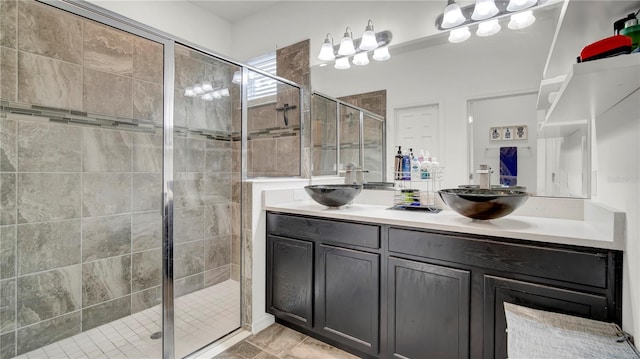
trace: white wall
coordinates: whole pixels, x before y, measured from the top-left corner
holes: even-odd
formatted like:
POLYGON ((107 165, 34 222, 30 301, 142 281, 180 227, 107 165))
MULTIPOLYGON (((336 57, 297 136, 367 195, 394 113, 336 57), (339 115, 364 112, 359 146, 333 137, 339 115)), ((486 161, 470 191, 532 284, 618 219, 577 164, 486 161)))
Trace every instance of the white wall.
POLYGON ((217 54, 228 56, 231 51, 231 23, 189 2, 168 0, 164 1, 149 0, 145 1, 97 0, 87 0, 90 2, 105 9, 172 35, 178 38, 186 40, 208 49, 217 54))
POLYGON ((640 218, 640 146, 638 140, 640 136, 640 91, 637 90, 634 94, 595 120, 595 130, 597 165, 597 194, 592 199, 622 211, 626 212, 626 242, 624 256, 623 281, 623 329, 636 335, 640 336, 640 230, 639 226, 640 218))

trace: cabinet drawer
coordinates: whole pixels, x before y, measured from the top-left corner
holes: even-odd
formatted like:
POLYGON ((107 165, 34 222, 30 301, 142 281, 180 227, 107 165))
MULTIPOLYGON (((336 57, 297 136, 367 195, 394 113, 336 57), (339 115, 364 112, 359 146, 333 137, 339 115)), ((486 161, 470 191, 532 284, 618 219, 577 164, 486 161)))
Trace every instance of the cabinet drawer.
POLYGON ((511 273, 517 273, 602 288, 607 288, 607 266, 608 258, 606 254, 543 247, 531 245, 507 243, 484 238, 480 239, 395 228, 389 228, 389 251, 481 267, 511 273))
POLYGON ((380 248, 380 226, 345 222, 340 222, 336 220, 327 220, 271 213, 267 213, 267 229, 268 233, 288 237, 318 241, 329 243, 345 244, 376 249, 380 248))

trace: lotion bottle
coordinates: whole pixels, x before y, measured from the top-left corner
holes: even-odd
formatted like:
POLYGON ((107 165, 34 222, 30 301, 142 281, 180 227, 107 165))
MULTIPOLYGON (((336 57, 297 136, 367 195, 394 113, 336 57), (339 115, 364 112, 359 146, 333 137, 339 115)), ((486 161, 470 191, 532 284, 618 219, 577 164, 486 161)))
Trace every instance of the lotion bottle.
POLYGON ((420 162, 419 162, 418 158, 414 157, 411 162, 411 179, 412 181, 416 181, 420 180, 421 176, 420 162))

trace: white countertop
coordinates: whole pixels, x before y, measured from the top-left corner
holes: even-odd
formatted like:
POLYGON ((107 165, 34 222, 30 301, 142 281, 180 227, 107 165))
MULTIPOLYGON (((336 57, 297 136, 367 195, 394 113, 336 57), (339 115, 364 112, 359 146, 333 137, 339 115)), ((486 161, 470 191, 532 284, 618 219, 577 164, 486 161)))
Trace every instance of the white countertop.
POLYGON ((455 232, 511 238, 542 242, 573 245, 606 249, 622 250, 624 248, 623 237, 604 232, 598 224, 580 220, 558 219, 511 215, 503 218, 487 221, 479 221, 470 219, 448 210, 436 214, 423 212, 396 210, 388 210, 389 206, 354 204, 338 209, 328 208, 309 200, 298 201, 276 204, 265 204, 265 210, 329 218, 420 228, 455 232))

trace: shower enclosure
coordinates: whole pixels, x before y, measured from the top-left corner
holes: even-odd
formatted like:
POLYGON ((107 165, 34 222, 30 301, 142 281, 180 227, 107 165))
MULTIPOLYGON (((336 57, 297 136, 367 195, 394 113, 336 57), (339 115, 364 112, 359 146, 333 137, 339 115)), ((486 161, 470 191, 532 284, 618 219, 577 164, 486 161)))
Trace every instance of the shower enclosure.
MULTIPOLYGON (((132 24, 84 3, 1 0, 0 11, 0 358, 24 357, 157 358, 185 357, 243 326, 242 290, 241 183, 248 170, 242 154, 247 152, 247 98, 246 80, 250 71, 260 73, 154 31, 139 24, 132 24), (234 81, 234 74, 242 75, 243 81, 234 81)), ((300 93, 299 87, 281 81, 291 92, 300 93)))

